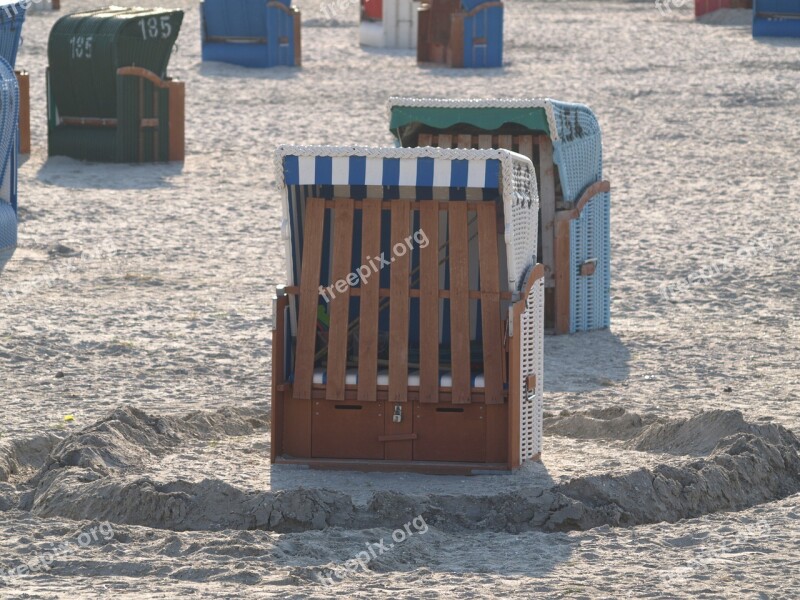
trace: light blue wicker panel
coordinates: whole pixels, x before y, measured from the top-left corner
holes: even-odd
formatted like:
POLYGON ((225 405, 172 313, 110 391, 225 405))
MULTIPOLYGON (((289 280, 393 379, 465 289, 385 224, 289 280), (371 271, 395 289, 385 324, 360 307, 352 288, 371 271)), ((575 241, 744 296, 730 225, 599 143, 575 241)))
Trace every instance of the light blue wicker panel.
POLYGON ((12 255, 17 243, 17 220, 15 212, 11 205, 0 200, 0 269, 1 271, 12 255))
MULTIPOLYGON (((570 277, 570 332, 585 331, 609 327, 610 323, 610 195, 605 193, 595 197, 583 210, 580 219, 571 222, 570 229, 571 272, 570 277), (580 264, 591 259, 597 259, 596 273, 591 276, 579 276, 580 264)), ((596 117, 587 106, 553 101, 552 103, 559 139, 554 142, 554 161, 558 167, 564 200, 571 202, 577 201, 589 186, 603 180, 602 145, 601 132, 596 117)))
POLYGON ((570 277, 570 333, 607 328, 610 324, 610 193, 603 193, 594 197, 583 210, 580 218, 571 222, 570 229, 571 270, 570 277), (595 273, 589 276, 583 276, 579 274, 581 264, 594 258, 597 262, 595 273))

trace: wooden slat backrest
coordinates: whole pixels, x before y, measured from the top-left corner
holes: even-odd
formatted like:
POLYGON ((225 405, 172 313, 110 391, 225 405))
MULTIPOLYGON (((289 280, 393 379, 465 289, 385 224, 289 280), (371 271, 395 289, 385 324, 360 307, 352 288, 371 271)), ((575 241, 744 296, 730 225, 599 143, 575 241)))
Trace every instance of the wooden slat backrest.
POLYGON ((338 287, 338 282, 347 282, 348 275, 351 271, 351 261, 353 237, 354 203, 352 199, 342 199, 337 201, 333 214, 333 241, 331 282, 335 287, 335 293, 330 300, 327 360, 327 373, 326 400, 345 400, 345 379, 348 343, 348 327, 350 296, 350 284, 338 287))
POLYGON ((293 388, 293 396, 300 399, 311 399, 312 383, 315 358, 317 315, 317 308, 319 304, 319 285, 325 210, 324 200, 319 198, 310 198, 307 203, 303 239, 303 247, 300 288, 300 299, 298 313, 298 326, 295 367, 295 380, 293 388))
POLYGON ((503 365, 501 351, 503 344, 500 314, 500 286, 499 282, 496 211, 493 203, 482 203, 477 206, 480 274, 481 308, 485 397, 488 404, 503 404, 503 365))
POLYGON ((450 288, 451 292, 450 303, 451 369, 452 383, 452 403, 470 403, 471 378, 470 373, 469 271, 468 233, 467 202, 453 202, 448 204, 450 288))
MULTIPOLYGON (((359 350, 358 371, 358 401, 376 401, 377 395, 378 324, 380 276, 374 272, 365 282, 362 278, 360 285, 359 350)), ((361 265, 371 265, 380 254, 381 200, 365 199, 362 204, 362 240, 361 265)))
POLYGON ((391 259, 390 274, 390 308, 389 357, 389 402, 403 402, 407 401, 408 383, 408 360, 410 301, 410 254, 404 240, 410 236, 411 222, 410 202, 406 200, 394 200, 391 207, 391 236, 392 248, 402 246, 407 250, 401 256, 399 252, 393 252, 391 259))
POLYGON ((439 202, 429 201, 420 204, 420 228, 425 234, 429 243, 420 252, 420 402, 437 402, 439 387, 439 243, 439 202))
POLYGON ((507 297, 500 288, 496 202, 420 200, 334 199, 309 198, 306 207, 300 287, 294 293, 300 294, 295 368, 294 397, 311 399, 314 369, 318 362, 327 362, 326 400, 345 401, 348 346, 357 339, 358 373, 357 400, 376 401, 378 397, 378 371, 380 344, 379 311, 388 307, 389 317, 389 402, 405 402, 408 398, 411 298, 419 298, 419 337, 419 400, 428 404, 440 401, 440 369, 451 370, 451 402, 470 403, 472 398, 472 322, 471 308, 480 301, 483 367, 474 367, 484 374, 484 399, 489 404, 505 402, 501 299, 507 297), (360 210, 360 264, 374 269, 368 277, 359 276, 357 286, 351 288, 351 278, 355 218, 360 210), (320 286, 327 288, 329 322, 326 346, 316 353, 320 286), (450 359, 442 364, 440 344, 441 308, 444 299, 449 299, 450 359), (332 229, 330 281, 320 281, 326 213, 332 229), (389 289, 380 289, 379 257, 389 241, 390 252, 382 256, 389 261, 389 289), (424 246, 412 234, 413 214, 418 214, 420 231, 428 241, 424 246), (388 211, 391 220, 390 239, 381 242, 382 222, 388 211), (357 320, 349 322, 354 297, 358 297, 359 314, 357 320), (450 285, 442 288, 442 268, 448 269, 450 285), (412 273, 412 254, 418 248, 418 265, 412 273), (470 273, 473 268, 480 275, 473 282, 470 273))

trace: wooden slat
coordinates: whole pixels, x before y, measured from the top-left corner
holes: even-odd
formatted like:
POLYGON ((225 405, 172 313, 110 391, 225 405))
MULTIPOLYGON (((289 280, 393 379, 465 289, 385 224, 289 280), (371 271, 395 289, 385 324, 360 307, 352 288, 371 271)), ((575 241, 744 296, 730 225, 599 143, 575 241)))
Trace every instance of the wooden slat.
POLYGON ((324 200, 319 198, 309 198, 306 207, 303 241, 299 307, 298 312, 298 326, 295 371, 294 398, 310 400, 314 366, 317 317, 317 309, 319 301, 319 286, 324 217, 324 200))
POLYGON ((437 147, 444 148, 448 148, 446 149, 452 148, 452 144, 453 136, 448 134, 439 134, 436 143, 437 147))
MULTIPOLYGON (((377 384, 378 329, 380 273, 372 273, 368 280, 362 281, 359 288, 352 290, 360 292, 359 347, 358 401, 376 401, 377 384)), ((362 218, 362 265, 367 265, 380 254, 381 208, 380 200, 368 199, 363 201, 362 218)))
POLYGON ((498 135, 498 147, 501 149, 514 150, 513 143, 513 136, 509 135, 498 135))
POLYGON ((330 322, 328 336, 327 369, 327 392, 326 396, 328 400, 344 400, 344 393, 348 338, 350 287, 347 278, 351 271, 354 208, 352 199, 339 199, 333 213, 333 247, 331 284, 335 285, 342 280, 346 285, 342 286, 343 292, 336 288, 332 291, 329 309, 330 322))
POLYGON ((422 203, 420 214, 420 227, 429 240, 428 246, 420 249, 420 402, 438 402, 439 374, 439 268, 438 262, 439 250, 439 213, 438 202, 431 202, 422 203))
POLYGON ((493 203, 485 203, 478 208, 478 226, 481 304, 484 374, 487 404, 500 404, 504 402, 503 390, 502 355, 503 342, 501 325, 498 264, 498 257, 495 208, 493 203))
POLYGON ((185 82, 171 81, 169 83, 169 149, 169 161, 183 161, 185 157, 185 82))
POLYGON ((568 220, 556 220, 555 225, 554 245, 555 299, 555 329, 557 334, 568 334, 570 327, 570 271, 571 267, 570 252, 570 226, 568 220))
POLYGON ((492 149, 492 135, 478 135, 478 149, 492 149))
POLYGON ((542 256, 541 261, 545 267, 545 287, 552 287, 554 283, 555 266, 554 261, 554 240, 555 230, 554 226, 555 216, 555 174, 552 143, 548 140, 539 145, 539 164, 540 212, 542 237, 542 256))
MULTIPOLYGON (((401 256, 392 253, 390 272, 390 323, 389 346, 389 402, 403 402, 407 401, 408 375, 408 364, 410 285, 409 277, 410 271, 410 251, 401 256)), ((410 207, 408 201, 394 200, 391 210, 391 235, 392 247, 396 244, 405 244, 404 240, 410 235, 410 207)))
POLYGON ((519 135, 518 138, 518 153, 529 158, 533 161, 533 136, 529 135, 519 135))
POLYGON ((428 133, 420 133, 418 137, 418 147, 424 147, 433 146, 432 134, 428 133))
MULTIPOLYGON (((390 298, 392 291, 388 288, 379 288, 378 292, 379 298, 390 298)), ((296 286, 286 286, 286 293, 290 295, 298 295, 300 292, 300 288, 296 286)), ((440 289, 437 296, 441 299, 449 299, 452 295, 450 290, 444 290, 440 289)), ((478 300, 481 298, 481 292, 478 290, 469 290, 468 298, 478 300)), ((502 291, 500 294, 500 300, 512 300, 515 295, 511 292, 502 291)), ((410 298, 421 298, 421 293, 419 289, 412 288, 409 292, 410 298)), ((349 292, 352 297, 358 297, 363 295, 360 288, 351 288, 349 292)))
POLYGON ((470 329, 469 316, 469 268, 467 206, 465 202, 452 202, 449 208, 449 259, 451 296, 450 301, 450 321, 453 403, 470 403, 470 342, 469 333, 470 329))
POLYGON ((456 146, 459 148, 468 148, 466 149, 472 148, 472 135, 458 135, 457 138, 458 145, 456 146))

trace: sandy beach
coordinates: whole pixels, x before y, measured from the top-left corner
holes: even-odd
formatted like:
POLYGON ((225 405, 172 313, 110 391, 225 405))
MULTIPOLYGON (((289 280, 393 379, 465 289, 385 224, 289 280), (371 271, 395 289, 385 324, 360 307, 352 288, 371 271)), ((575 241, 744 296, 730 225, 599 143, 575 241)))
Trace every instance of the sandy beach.
POLYGON ((199 3, 175 0, 187 12, 168 73, 186 82, 186 161, 178 165, 106 165, 46 156, 45 76, 48 32, 59 15, 97 5, 84 0, 64 0, 62 11, 29 13, 16 66, 31 72, 32 152, 19 169, 20 247, 0 277, 0 582, 0 598, 441 598, 795 598, 800 596, 800 220, 800 40, 753 40, 747 10, 720 11, 696 23, 690 2, 662 14, 652 2, 506 2, 504 69, 484 71, 418 67, 413 51, 359 48, 356 4, 344 2, 335 14, 317 0, 298 3, 303 12, 303 67, 254 70, 200 60, 199 3), (280 194, 275 185, 273 150, 278 143, 392 145, 385 103, 389 95, 451 97, 547 97, 590 105, 603 128, 605 174, 612 184, 612 329, 545 339, 545 442, 542 461, 508 474, 467 477, 313 471, 269 464, 272 295, 285 280, 280 194))

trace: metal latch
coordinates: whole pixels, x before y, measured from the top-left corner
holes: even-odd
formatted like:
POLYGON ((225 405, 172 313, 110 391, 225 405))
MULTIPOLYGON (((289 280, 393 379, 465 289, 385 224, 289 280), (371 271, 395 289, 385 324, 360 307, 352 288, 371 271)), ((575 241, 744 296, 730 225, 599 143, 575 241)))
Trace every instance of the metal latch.
POLYGON ((398 404, 399 405, 396 405, 394 409, 393 420, 394 423, 398 423, 402 422, 402 406, 398 404))

